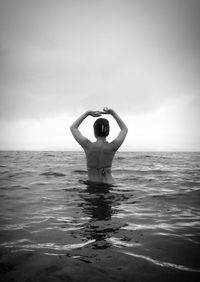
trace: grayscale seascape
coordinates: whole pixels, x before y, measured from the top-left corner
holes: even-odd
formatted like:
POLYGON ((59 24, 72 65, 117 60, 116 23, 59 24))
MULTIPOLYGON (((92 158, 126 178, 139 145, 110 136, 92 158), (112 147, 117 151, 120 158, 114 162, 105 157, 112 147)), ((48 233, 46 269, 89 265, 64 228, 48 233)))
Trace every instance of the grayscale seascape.
POLYGON ((200 281, 200 70, 200 0, 8 0, 0 0, 0 236, 0 282, 196 282, 200 281))

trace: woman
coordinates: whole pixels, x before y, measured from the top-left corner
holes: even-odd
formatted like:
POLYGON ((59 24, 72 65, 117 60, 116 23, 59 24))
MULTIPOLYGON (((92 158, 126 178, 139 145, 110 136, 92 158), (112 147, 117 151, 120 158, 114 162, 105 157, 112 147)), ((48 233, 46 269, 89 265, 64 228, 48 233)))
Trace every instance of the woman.
POLYGON ((112 109, 104 108, 103 111, 88 111, 83 114, 72 124, 70 128, 73 135, 76 140, 83 148, 85 152, 87 160, 88 177, 88 181, 91 182, 99 183, 114 184, 114 180, 111 174, 111 169, 113 158, 115 154, 118 149, 122 144, 127 134, 128 130, 125 124, 116 112, 112 109), (98 117, 103 114, 111 114, 118 124, 121 130, 116 139, 109 143, 105 140, 109 133, 109 123, 107 119, 101 118, 97 119, 94 125, 94 134, 96 138, 96 142, 92 142, 82 135, 78 128, 83 121, 87 116, 98 117))

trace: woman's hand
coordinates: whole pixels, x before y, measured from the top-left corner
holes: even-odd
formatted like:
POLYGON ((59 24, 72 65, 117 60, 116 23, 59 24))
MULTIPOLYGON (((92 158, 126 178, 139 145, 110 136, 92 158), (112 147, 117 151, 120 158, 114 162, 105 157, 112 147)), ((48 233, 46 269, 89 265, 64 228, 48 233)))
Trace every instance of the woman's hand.
POLYGON ((104 114, 111 114, 111 116, 114 112, 114 110, 110 109, 106 107, 105 107, 101 113, 104 114))
POLYGON ((88 111, 88 115, 91 115, 93 117, 100 117, 102 113, 101 111, 88 111))

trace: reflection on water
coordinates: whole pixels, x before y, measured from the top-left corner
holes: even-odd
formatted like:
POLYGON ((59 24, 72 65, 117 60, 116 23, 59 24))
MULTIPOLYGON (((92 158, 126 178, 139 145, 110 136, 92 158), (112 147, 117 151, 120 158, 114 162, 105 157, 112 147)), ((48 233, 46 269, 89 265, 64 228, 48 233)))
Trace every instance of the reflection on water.
POLYGON ((109 186, 102 186, 93 184, 89 184, 86 189, 81 195, 82 201, 80 205, 84 214, 89 217, 89 220, 82 231, 82 236, 90 240, 94 240, 95 243, 92 244, 92 248, 103 249, 110 247, 111 243, 107 241, 113 234, 123 226, 123 222, 121 222, 112 218, 112 215, 117 213, 118 211, 113 208, 118 205, 119 205, 121 196, 113 192, 113 187, 109 186))
POLYGON ((85 214, 91 217, 91 221, 102 220, 109 220, 114 212, 112 208, 114 200, 115 200, 112 193, 111 192, 112 187, 106 186, 91 185, 87 185, 86 189, 82 195, 82 199, 84 200, 81 205, 85 214))

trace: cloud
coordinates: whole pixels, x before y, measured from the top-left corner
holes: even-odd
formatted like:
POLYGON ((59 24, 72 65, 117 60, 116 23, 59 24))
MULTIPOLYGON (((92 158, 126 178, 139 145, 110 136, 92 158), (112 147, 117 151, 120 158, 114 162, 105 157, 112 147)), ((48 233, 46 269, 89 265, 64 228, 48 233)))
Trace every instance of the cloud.
POLYGON ((110 106, 123 113, 134 115, 139 113, 152 112, 159 108, 169 100, 199 95, 199 32, 198 1, 83 1, 58 1, 1 1, 0 30, 2 42, 0 52, 0 118, 5 120, 20 119, 36 119, 55 116, 65 113, 74 114, 89 108, 101 108, 105 106, 110 106))

